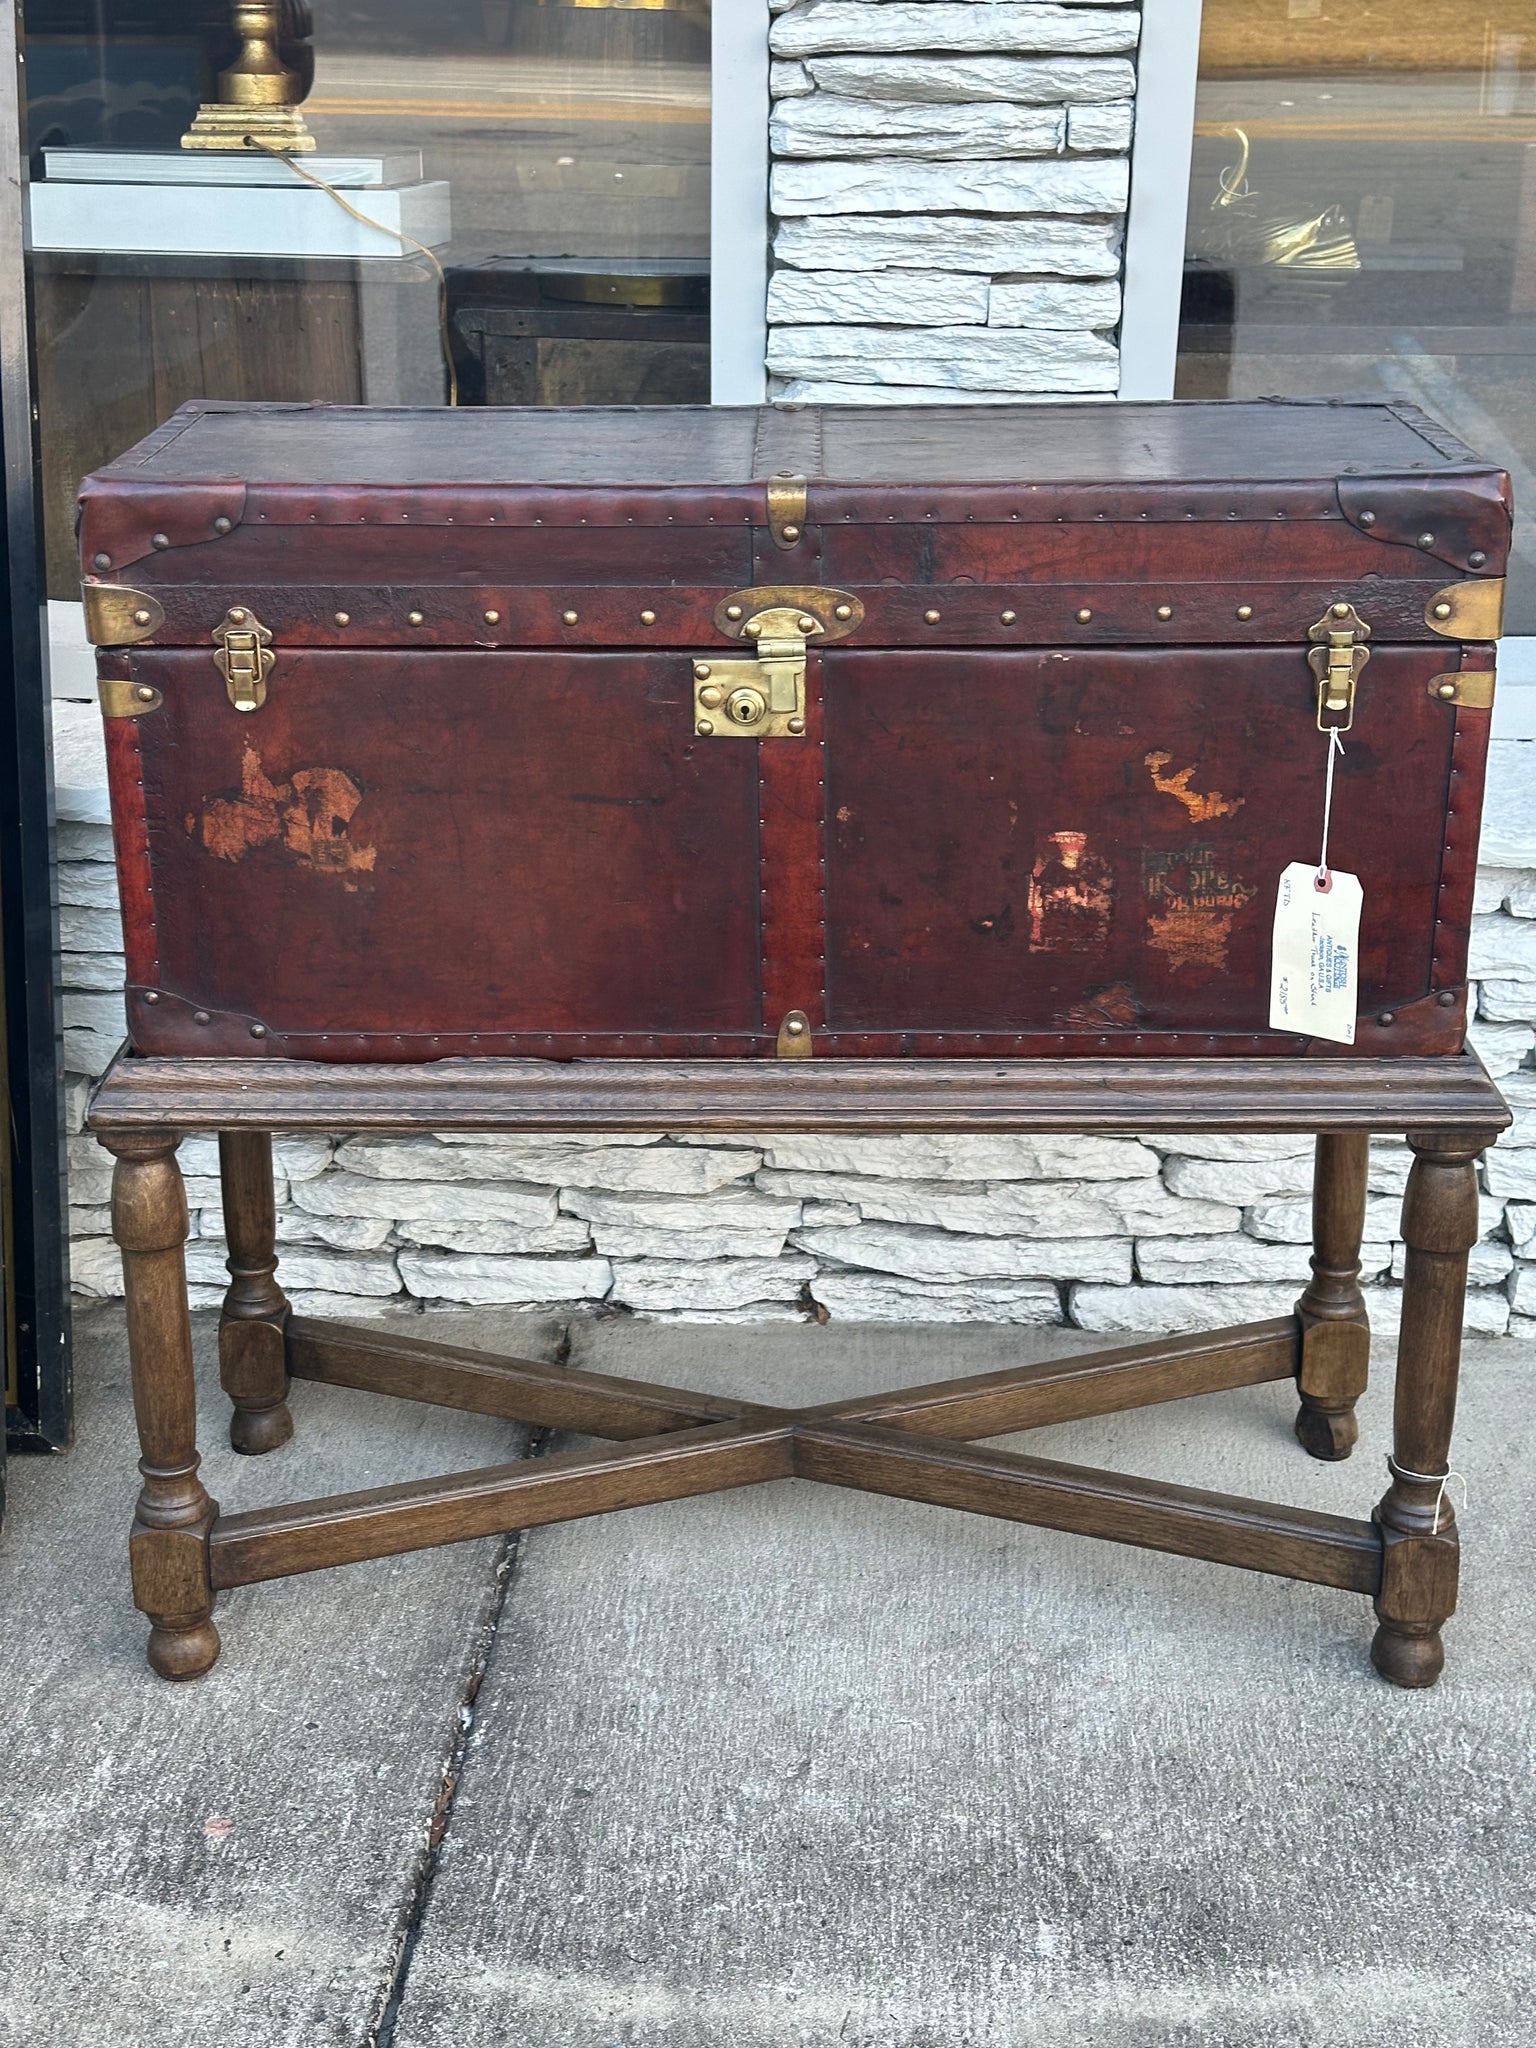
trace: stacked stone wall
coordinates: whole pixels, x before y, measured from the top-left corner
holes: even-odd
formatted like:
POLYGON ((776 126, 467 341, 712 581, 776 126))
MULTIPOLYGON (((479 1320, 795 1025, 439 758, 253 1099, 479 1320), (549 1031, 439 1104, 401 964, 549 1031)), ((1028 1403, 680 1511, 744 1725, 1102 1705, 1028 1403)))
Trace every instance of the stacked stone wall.
POLYGON ((768 298, 770 390, 786 400, 845 402, 997 401, 1062 394, 1112 395, 1117 388, 1121 266, 1140 18, 1136 7, 1098 4, 1018 4, 1003 0, 802 0, 777 12, 771 36, 773 270, 768 298))

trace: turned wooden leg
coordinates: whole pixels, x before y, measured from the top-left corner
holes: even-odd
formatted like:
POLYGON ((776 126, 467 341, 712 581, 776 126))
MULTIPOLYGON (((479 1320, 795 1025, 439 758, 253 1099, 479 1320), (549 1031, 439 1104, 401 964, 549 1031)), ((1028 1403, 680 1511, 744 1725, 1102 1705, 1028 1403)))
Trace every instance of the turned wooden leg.
POLYGON ((1379 1622, 1370 1654, 1379 1673, 1402 1687, 1426 1687, 1437 1680, 1445 1660, 1439 1629, 1455 1609, 1459 1545, 1452 1505, 1443 1488, 1453 1424, 1469 1251, 1480 1233, 1475 1160, 1496 1134, 1408 1133, 1415 1156, 1405 1192, 1402 1226, 1406 1258, 1397 1369, 1391 1485, 1374 1513, 1385 1544, 1381 1587, 1375 1603, 1379 1622))
POLYGON ((1359 1435, 1354 1405, 1367 1384, 1370 1332, 1359 1281, 1359 1257, 1366 1209, 1369 1139, 1365 1133, 1319 1135, 1316 1144, 1313 1191, 1313 1231, 1312 1278, 1296 1306, 1302 1334, 1297 1376, 1300 1407, 1295 1426, 1300 1443, 1315 1458, 1334 1461, 1348 1457, 1359 1435))
POLYGON ((210 1668, 219 1654, 208 1560, 209 1535, 218 1510, 200 1482, 192 1352, 183 1248, 189 1226, 185 1192, 175 1153, 179 1140, 175 1135, 107 1133, 100 1140, 115 1156, 112 1204, 113 1232, 123 1257, 130 1357, 143 1482, 129 1543, 135 1603, 152 1621, 147 1660, 166 1679, 194 1678, 210 1668))
POLYGON ((277 1448, 293 1435, 293 1422, 287 1403, 286 1331, 290 1307, 274 1276, 277 1267, 271 1137, 268 1133, 242 1131, 221 1133, 219 1141, 223 1209, 231 1283, 224 1300, 219 1336, 222 1385, 234 1404, 229 1439, 237 1452, 257 1455, 277 1448))

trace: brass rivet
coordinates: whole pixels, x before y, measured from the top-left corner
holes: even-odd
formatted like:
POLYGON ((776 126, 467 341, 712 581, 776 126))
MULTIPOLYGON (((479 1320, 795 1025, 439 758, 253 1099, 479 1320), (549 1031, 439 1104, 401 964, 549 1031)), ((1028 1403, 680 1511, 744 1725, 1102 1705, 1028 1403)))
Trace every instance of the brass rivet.
POLYGON ((935 624, 940 621, 941 615, 939 611, 935 609, 930 609, 924 612, 924 619, 927 624, 935 624))
POLYGON ((784 1029, 787 1035, 792 1036, 804 1035, 805 1024, 801 1018, 791 1017, 785 1021, 784 1029))
POLYGON ((1253 615, 1253 607, 1247 603, 1237 607, 1236 616, 1240 621, 1250 620, 1253 615))
POLYGON ((1458 692, 1458 687, 1456 683, 1449 681, 1439 684, 1436 695, 1443 700, 1450 700, 1456 697, 1458 692))
POLYGON ((1439 1006, 1447 1008, 1455 1006, 1457 999, 1457 993, 1452 990, 1444 990, 1439 992, 1436 999, 1439 1006))
POLYGON ((1367 510, 1361 512, 1359 516, 1359 525, 1369 527, 1376 523, 1377 516, 1374 511, 1367 510))
POLYGON ((713 734, 714 726, 712 722, 706 719, 702 719, 697 722, 696 729, 698 734, 706 736, 713 734))
POLYGON ((654 624, 656 620, 656 614, 650 610, 643 610, 640 615, 640 622, 646 626, 650 626, 654 624))
POLYGON ((266 1037, 266 1027, 258 1023, 254 1023, 249 1027, 251 1037, 259 1039, 266 1037))
POLYGON ((193 1022, 198 1025, 205 1026, 209 1024, 211 1020, 208 1012, 201 1010, 193 1012, 193 1022))
POLYGON ((420 627, 424 622, 424 614, 419 611, 411 611, 408 616, 408 623, 414 627, 420 627))
POLYGON ((853 607, 848 604, 839 604, 834 609, 834 617, 840 621, 847 621, 853 617, 853 607))
POLYGON ((579 615, 575 610, 567 610, 562 613, 562 620, 565 625, 569 626, 578 623, 579 615))
POLYGON ((720 686, 715 684, 708 684, 698 692, 698 700, 701 705, 707 708, 716 708, 723 700, 724 692, 720 686))
POLYGON ((494 626, 500 623, 501 615, 499 611, 494 609, 489 609, 483 614, 484 622, 489 625, 494 626))
POLYGON ((1486 564, 1487 556, 1483 550, 1474 550, 1467 556, 1469 566, 1478 570, 1486 564))
POLYGON ((805 730, 805 720, 800 717, 790 717, 786 722, 787 730, 794 735, 802 734, 805 730))
POLYGON ((795 524, 786 524, 782 529, 783 538, 787 541, 792 542, 797 541, 800 536, 801 528, 795 524))
POLYGON ((140 627, 148 626, 151 622, 151 615, 149 611, 140 608, 133 613, 133 622, 140 627))
POLYGON ((1341 618, 1348 616, 1350 609, 1348 602, 1340 601, 1334 603, 1331 608, 1333 616, 1341 618))
POLYGON ((743 615, 743 607, 737 604, 733 604, 726 607, 726 617, 732 621, 739 621, 743 615))
POLYGON ((1000 615, 1000 622, 1006 626, 1011 626, 1016 622, 1017 614, 1011 610, 1004 610, 1000 615))
POLYGON ((712 672, 710 664, 699 662, 694 665, 693 673, 696 680, 703 681, 708 679, 712 672))
POLYGON ((763 630, 761 623, 755 619, 747 623, 743 630, 746 635, 754 638, 760 636, 763 630))
POLYGON ((1081 608, 1076 614, 1076 618, 1078 623, 1086 624, 1092 620, 1093 616, 1092 610, 1088 608, 1081 608))
POLYGON ((818 622, 812 617, 808 615, 801 615, 797 620, 797 627, 800 632, 809 634, 815 630, 818 622))
POLYGON ((1450 602, 1442 601, 1435 604, 1433 608, 1433 616, 1438 619, 1446 619, 1452 616, 1453 607, 1450 602))
POLYGON ((156 692, 152 686, 142 685, 137 688, 135 693, 138 700, 147 704, 155 702, 156 692))
POLYGON ((1159 620, 1166 621, 1171 620, 1173 613, 1171 606, 1165 604, 1157 607, 1156 614, 1159 620))
POLYGON ((1417 538, 1417 545, 1422 549, 1432 548, 1435 542, 1435 535, 1431 532, 1423 532, 1417 538))
POLYGON ((247 609, 240 607, 232 607, 228 615, 231 621, 242 623, 248 619, 249 615, 247 609))
POLYGON ((158 991, 151 990, 145 992, 143 999, 147 1004, 157 1004, 160 1000, 160 996, 158 991))
POLYGON ((339 611, 334 614, 334 622, 339 627, 346 627, 351 623, 350 614, 344 611, 339 611))
POLYGON ((108 569, 111 565, 111 557, 107 553, 99 552, 93 556, 93 567, 98 570, 108 569))
POLYGON ((1379 1014, 1377 1022, 1384 1027, 1389 1027, 1395 1024, 1395 1013, 1387 1010, 1379 1014))
POLYGON ((213 522, 215 533, 222 536, 228 534, 232 529, 233 521, 225 516, 220 516, 213 522))
POLYGON ((152 536, 152 547, 158 550, 168 549, 171 543, 168 536, 163 533, 157 533, 152 536))

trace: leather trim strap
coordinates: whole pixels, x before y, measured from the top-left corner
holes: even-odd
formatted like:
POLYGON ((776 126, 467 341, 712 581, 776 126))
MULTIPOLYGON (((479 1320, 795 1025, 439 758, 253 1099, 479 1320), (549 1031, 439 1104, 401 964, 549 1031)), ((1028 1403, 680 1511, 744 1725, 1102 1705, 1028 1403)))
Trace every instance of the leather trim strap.
POLYGON ((765 1031, 776 1033, 787 1011, 803 1010, 815 1034, 825 1021, 825 745, 823 725, 823 663, 812 653, 807 659, 805 739, 778 738, 758 742, 760 803, 760 902, 762 1021, 765 1031))

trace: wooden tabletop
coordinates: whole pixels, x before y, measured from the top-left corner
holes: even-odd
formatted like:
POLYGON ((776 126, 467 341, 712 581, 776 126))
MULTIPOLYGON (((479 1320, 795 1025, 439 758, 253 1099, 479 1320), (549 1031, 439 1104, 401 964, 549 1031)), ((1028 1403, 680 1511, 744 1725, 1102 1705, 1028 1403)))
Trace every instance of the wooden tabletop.
POLYGON ((95 1093, 88 1122, 93 1130, 256 1129, 278 1131, 712 1132, 831 1131, 857 1133, 974 1132, 1403 1132, 1414 1129, 1502 1131, 1512 1115, 1474 1054, 1432 1059, 946 1060, 572 1061, 458 1059, 418 1065, 144 1057, 120 1053, 95 1093))

